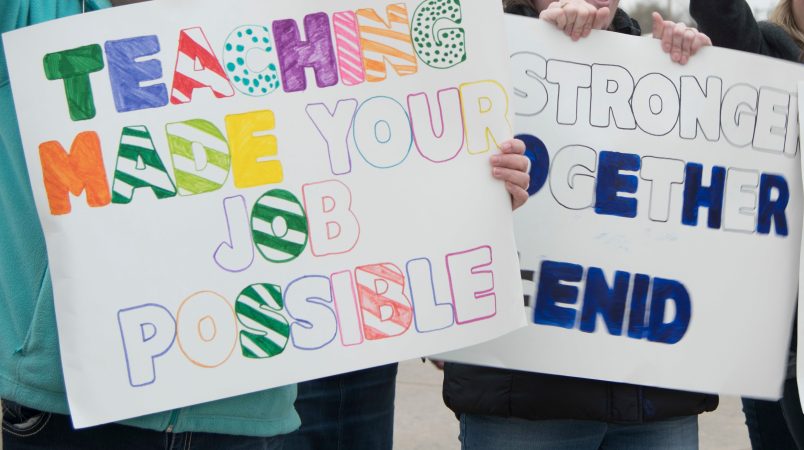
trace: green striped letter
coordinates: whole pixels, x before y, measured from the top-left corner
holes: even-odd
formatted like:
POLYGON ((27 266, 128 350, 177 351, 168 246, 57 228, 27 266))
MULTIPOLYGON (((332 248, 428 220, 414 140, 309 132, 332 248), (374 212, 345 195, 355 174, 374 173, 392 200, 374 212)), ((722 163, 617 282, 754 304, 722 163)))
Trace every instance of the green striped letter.
POLYGON ((281 313, 283 306, 282 292, 279 286, 268 284, 254 284, 243 290, 237 298, 235 310, 239 321, 247 330, 240 330, 240 340, 241 350, 244 357, 254 359, 265 359, 281 354, 287 345, 290 333, 290 327, 286 319, 281 313))
POLYGON ((166 129, 170 152, 172 157, 176 182, 180 195, 187 196, 215 191, 221 188, 228 178, 231 164, 231 160, 227 141, 222 132, 211 122, 201 119, 194 119, 187 121, 167 124, 166 129))
POLYGON ((155 148, 149 130, 144 126, 133 126, 123 128, 114 175, 112 202, 116 204, 127 204, 131 202, 136 189, 144 187, 150 187, 158 199, 170 198, 176 196, 176 188, 155 148))

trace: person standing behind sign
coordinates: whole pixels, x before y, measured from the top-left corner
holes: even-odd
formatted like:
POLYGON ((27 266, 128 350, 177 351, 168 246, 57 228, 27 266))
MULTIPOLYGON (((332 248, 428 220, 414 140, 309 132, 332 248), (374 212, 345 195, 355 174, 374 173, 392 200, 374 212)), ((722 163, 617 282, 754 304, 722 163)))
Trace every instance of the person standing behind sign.
MULTIPOLYGON (((393 446, 393 434, 395 387, 398 364, 386 365, 332 376, 300 383, 296 407, 302 420, 301 428, 287 437, 286 447, 293 450, 390 450, 393 446)), ((491 157, 492 176, 504 182, 510 195, 513 210, 521 206, 528 200, 527 189, 530 183, 528 158, 524 156, 525 146, 521 140, 514 139, 501 143, 501 154, 491 157)))
MULTIPOLYGON (((716 409, 718 402, 717 396, 608 382, 451 363, 445 363, 443 392, 444 402, 460 419, 460 440, 464 450, 520 449, 539 450, 585 450, 614 449, 689 450, 698 448, 698 414, 716 409)), ((557 3, 546 0, 506 0, 506 11, 548 21, 576 40, 590 35, 592 29, 602 29, 635 36, 641 36, 640 26, 618 7, 618 0, 563 0, 557 3)), ((660 16, 654 15, 655 37, 662 39, 664 49, 675 62, 684 63, 702 46, 710 44, 706 36, 681 24, 663 21, 660 16)))
MULTIPOLYGON (((772 13, 769 22, 757 22, 750 6, 745 0, 691 0, 690 12, 700 26, 711 38, 714 45, 782 59, 793 62, 804 62, 804 0, 781 0, 772 13)), ((743 406, 753 450, 773 450, 804 449, 804 419, 796 379, 796 348, 797 336, 795 326, 791 341, 787 375, 781 400, 774 402, 743 398, 743 406)))
MULTIPOLYGON (((299 419, 293 406, 296 395, 295 385, 129 420, 120 424, 112 424, 76 431, 71 426, 59 354, 52 289, 44 240, 28 178, 9 81, 3 46, 0 42, 0 224, 0 397, 2 401, 3 450, 32 449, 182 449, 197 450, 242 449, 266 450, 282 448, 284 435, 299 427, 299 419)), ((0 0, 0 33, 57 18, 110 6, 108 0, 0 0)))

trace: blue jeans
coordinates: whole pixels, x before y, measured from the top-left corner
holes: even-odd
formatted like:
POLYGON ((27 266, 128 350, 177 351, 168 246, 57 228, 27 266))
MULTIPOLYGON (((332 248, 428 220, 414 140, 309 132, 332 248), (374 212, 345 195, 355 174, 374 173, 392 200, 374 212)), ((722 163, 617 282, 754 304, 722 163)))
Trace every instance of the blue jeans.
POLYGON ((390 450, 393 445, 393 435, 395 384, 398 364, 387 365, 310 381, 298 384, 298 395, 295 405, 302 422, 301 428, 295 432, 287 435, 286 448, 292 450, 390 450))
POLYGON ((698 450, 698 425, 697 416, 688 416, 669 420, 633 425, 621 425, 595 421, 556 420, 531 421, 520 419, 462 414, 460 418, 460 438, 462 450, 661 450, 698 450))
POLYGON ((283 436, 267 438, 191 432, 183 433, 168 433, 148 430, 116 424, 111 424, 78 430, 73 429, 69 416, 39 411, 11 402, 3 401, 3 450, 107 450, 111 449, 120 450, 162 449, 167 450, 283 450, 283 436))
POLYGON ((799 399, 796 378, 785 380, 783 396, 779 401, 766 401, 743 398, 742 402, 751 444, 753 450, 793 450, 804 449, 804 417, 799 399))

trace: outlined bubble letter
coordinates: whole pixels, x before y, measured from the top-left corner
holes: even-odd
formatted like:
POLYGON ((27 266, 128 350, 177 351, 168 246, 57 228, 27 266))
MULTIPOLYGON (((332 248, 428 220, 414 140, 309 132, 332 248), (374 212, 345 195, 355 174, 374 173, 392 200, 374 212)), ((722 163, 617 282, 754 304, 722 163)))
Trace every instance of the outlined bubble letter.
POLYGON ((335 339, 338 328, 337 316, 333 308, 332 287, 329 278, 322 276, 306 276, 293 281, 287 287, 285 291, 285 306, 288 313, 293 320, 291 326, 291 339, 295 348, 302 350, 315 350, 325 347, 335 339))
POLYGON ((408 96, 408 106, 415 144, 420 154, 427 159, 434 162, 445 162, 455 158, 464 146, 465 134, 459 89, 449 88, 438 92, 438 110, 434 112, 429 96, 425 93, 413 94, 408 96))
POLYGON ((157 378, 155 363, 156 359, 166 354, 174 344, 176 333, 176 325, 175 320, 171 313, 161 305, 153 304, 147 304, 121 310, 117 314, 130 385, 134 387, 138 387, 153 384, 157 378))
POLYGON ((352 139, 351 129, 355 113, 359 104, 356 99, 338 100, 333 112, 323 103, 309 104, 306 109, 307 114, 326 143, 329 157, 331 171, 335 175, 343 175, 351 172, 352 168, 350 149, 350 143, 352 139))
POLYGON ((352 198, 350 189, 344 184, 335 180, 303 185, 304 201, 304 208, 307 213, 310 231, 311 252, 318 257, 349 252, 356 246, 360 235, 360 225, 357 217, 352 210, 352 198))
POLYGON ((489 318, 497 314, 494 278, 494 273, 491 267, 493 263, 491 246, 483 246, 478 248, 446 255, 446 262, 454 307, 456 322, 461 325, 489 318))
POLYGON ((185 300, 178 309, 176 320, 176 332, 178 344, 183 354, 195 365, 205 368, 212 368, 220 366, 228 360, 236 347, 238 335, 237 319, 234 310, 227 300, 218 294, 206 291, 194 294, 185 300))
POLYGON ((508 118, 509 106, 509 99, 504 87, 496 81, 479 81, 481 82, 465 83, 460 85, 461 98, 464 114, 464 123, 467 136, 467 147, 470 154, 477 154, 486 152, 513 136, 513 130, 508 118))

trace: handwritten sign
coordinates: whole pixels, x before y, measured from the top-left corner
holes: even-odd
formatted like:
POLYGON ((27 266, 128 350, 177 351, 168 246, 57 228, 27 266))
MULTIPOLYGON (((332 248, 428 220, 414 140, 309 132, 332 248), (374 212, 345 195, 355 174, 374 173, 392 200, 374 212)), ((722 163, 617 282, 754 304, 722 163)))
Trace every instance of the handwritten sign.
POLYGON ((452 349, 488 340, 523 325, 510 200, 502 184, 492 179, 488 160, 500 141, 512 137, 502 16, 497 3, 430 0, 381 3, 364 1, 258 1, 178 0, 146 3, 48 23, 4 35, 14 93, 32 186, 48 244, 68 396, 75 425, 83 427, 452 349))
POLYGON ((796 82, 804 77, 802 66, 709 47, 685 66, 673 65, 656 40, 599 32, 576 44, 544 23, 511 16, 507 23, 514 76, 516 129, 528 143, 533 163, 530 203, 514 218, 525 287, 525 312, 531 326, 497 341, 450 354, 446 358, 524 370, 672 388, 777 399, 785 370, 792 315, 796 296, 802 216, 802 199, 796 82))

